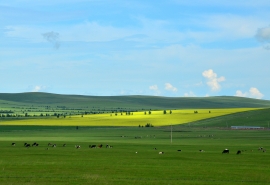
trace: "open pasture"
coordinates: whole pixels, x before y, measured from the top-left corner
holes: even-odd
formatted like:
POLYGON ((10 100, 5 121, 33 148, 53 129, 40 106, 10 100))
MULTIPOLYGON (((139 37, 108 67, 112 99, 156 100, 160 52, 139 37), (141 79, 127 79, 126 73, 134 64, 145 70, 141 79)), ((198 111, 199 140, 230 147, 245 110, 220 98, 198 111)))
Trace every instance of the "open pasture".
POLYGON ((128 127, 78 127, 54 127, 32 126, 1 126, 0 145, 0 184, 6 185, 15 184, 104 184, 206 184, 270 184, 270 167, 269 141, 270 137, 269 130, 221 130, 210 128, 193 128, 181 126, 173 126, 172 138, 172 144, 170 127, 154 127, 150 128, 128 127), (39 147, 24 147, 24 142, 31 143, 38 142, 39 147), (103 144, 103 148, 89 148, 89 145, 96 145, 103 144), (226 148, 230 150, 229 154, 220 153, 226 148), (58 145, 56 147, 47 146, 49 142, 58 145), (258 147, 263 147, 267 152, 262 152, 258 147), (81 149, 76 149, 74 145, 80 145, 81 149), (235 155, 238 150, 243 152, 239 155, 235 155), (106 148, 107 144, 114 147, 106 148), (159 152, 165 152, 161 156, 159 152), (16 145, 12 146, 13 141, 16 145))
POLYGON ((154 126, 161 126, 181 124, 212 118, 218 117, 230 114, 255 110, 258 110, 259 108, 228 108, 226 109, 193 109, 175 110, 166 110, 166 114, 164 114, 164 110, 158 111, 150 111, 149 115, 149 111, 133 112, 129 115, 123 112, 121 113, 113 113, 97 114, 83 115, 60 117, 38 117, 12 119, 2 120, 0 123, 0 125, 36 125, 59 126, 136 126, 144 126, 148 123, 150 123, 154 126), (194 113, 195 110, 198 113, 194 113), (170 111, 172 111, 171 115, 170 111))

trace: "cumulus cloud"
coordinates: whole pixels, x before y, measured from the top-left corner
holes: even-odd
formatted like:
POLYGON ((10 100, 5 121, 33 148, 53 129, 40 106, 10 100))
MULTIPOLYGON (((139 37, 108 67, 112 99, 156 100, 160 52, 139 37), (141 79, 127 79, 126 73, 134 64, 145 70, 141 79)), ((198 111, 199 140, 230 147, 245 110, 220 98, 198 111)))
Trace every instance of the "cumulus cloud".
POLYGON ((268 50, 270 50, 270 26, 263 28, 259 28, 257 31, 257 32, 255 36, 258 41, 262 43, 264 48, 268 50))
POLYGON ((184 97, 196 97, 196 96, 191 90, 190 92, 184 93, 184 97))
POLYGON ((205 71, 201 74, 207 79, 207 85, 212 89, 210 90, 215 91, 220 90, 221 87, 219 83, 225 81, 225 77, 222 76, 218 78, 217 74, 211 69, 205 71))
POLYGON ((252 98, 260 99, 264 96, 257 88, 253 87, 251 88, 250 88, 248 92, 243 92, 239 90, 237 90, 235 96, 243 97, 247 97, 252 98))
POLYGON ((176 87, 175 87, 169 83, 165 83, 165 89, 169 91, 176 92, 178 91, 176 87))
POLYGON ((43 86, 40 86, 39 85, 35 86, 32 90, 32 92, 39 92, 45 89, 47 87, 43 86))
POLYGON ((154 91, 154 95, 156 95, 156 96, 160 94, 160 92, 157 85, 153 85, 148 88, 153 91, 154 91))
POLYGON ((45 39, 49 42, 53 44, 54 48, 57 49, 60 47, 60 42, 58 41, 59 37, 59 33, 51 31, 52 32, 47 32, 42 34, 44 38, 45 39))

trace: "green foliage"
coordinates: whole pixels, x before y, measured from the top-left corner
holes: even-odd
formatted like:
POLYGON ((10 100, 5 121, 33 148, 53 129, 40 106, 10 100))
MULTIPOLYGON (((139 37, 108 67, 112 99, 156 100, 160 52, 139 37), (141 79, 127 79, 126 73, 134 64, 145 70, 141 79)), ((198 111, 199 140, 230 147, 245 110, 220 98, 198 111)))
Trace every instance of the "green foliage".
POLYGON ((147 127, 154 127, 152 124, 148 123, 144 126, 147 127))

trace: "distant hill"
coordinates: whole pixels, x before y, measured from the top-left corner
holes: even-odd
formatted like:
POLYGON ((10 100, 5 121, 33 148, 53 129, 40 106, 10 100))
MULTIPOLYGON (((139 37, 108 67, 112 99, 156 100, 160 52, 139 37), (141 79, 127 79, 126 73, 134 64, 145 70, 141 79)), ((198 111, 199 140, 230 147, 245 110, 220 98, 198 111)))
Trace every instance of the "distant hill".
POLYGON ((138 95, 130 96, 94 96, 72 95, 65 95, 35 92, 29 93, 0 93, 0 105, 6 102, 13 104, 21 104, 45 106, 57 106, 78 107, 82 107, 84 106, 108 108, 115 107, 139 109, 169 109, 210 108, 243 108, 270 107, 270 101, 266 100, 262 100, 240 97, 228 96, 206 97, 170 97, 148 96, 136 96, 138 95))

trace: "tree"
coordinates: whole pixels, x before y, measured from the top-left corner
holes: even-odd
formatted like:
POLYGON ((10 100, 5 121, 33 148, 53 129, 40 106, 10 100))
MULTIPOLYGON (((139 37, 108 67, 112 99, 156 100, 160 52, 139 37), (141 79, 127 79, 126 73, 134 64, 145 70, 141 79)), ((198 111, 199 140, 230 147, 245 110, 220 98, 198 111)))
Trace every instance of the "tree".
POLYGON ((153 127, 153 125, 149 123, 148 123, 144 126, 147 127, 153 127))

